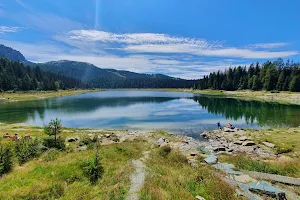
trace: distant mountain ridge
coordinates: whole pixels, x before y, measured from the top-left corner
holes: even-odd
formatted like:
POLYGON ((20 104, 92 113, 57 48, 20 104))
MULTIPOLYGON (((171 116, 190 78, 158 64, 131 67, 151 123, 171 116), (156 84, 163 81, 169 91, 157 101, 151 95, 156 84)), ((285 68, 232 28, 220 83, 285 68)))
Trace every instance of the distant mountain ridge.
POLYGON ((145 74, 132 72, 123 70, 109 69, 100 68, 92 64, 86 62, 68 61, 69 60, 52 61, 44 63, 33 63, 29 61, 18 51, 0 44, 0 57, 4 57, 9 59, 13 61, 18 61, 26 65, 36 65, 40 66, 41 70, 52 73, 79 80, 91 87, 110 88, 134 88, 177 87, 193 87, 196 81, 192 81, 176 78, 161 74, 145 74))

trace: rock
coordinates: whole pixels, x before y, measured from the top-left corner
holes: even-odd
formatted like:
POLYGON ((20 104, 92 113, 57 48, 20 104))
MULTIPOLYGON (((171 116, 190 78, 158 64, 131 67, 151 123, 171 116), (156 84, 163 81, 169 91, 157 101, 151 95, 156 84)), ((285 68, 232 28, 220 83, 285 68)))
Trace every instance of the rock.
POLYGON ((162 143, 158 146, 161 147, 168 146, 169 144, 165 142, 162 143))
POLYGON ((110 137, 110 134, 104 134, 105 137, 108 138, 110 137))
POLYGON ((77 147, 76 150, 79 151, 85 151, 87 148, 86 144, 85 146, 77 147))
POLYGON ((244 196, 244 193, 238 189, 235 190, 235 191, 238 196, 244 196))
POLYGON ((67 138, 67 142, 76 142, 77 141, 76 138, 72 137, 71 138, 67 138))
POLYGON ((251 141, 246 141, 241 144, 244 146, 254 146, 255 144, 255 142, 251 141))
POLYGON ((274 148, 275 146, 276 145, 268 142, 263 142, 261 143, 270 148, 274 148))
POLYGON ((225 127, 224 126, 224 130, 222 131, 227 132, 235 132, 235 130, 225 127))
POLYGON ((193 152, 192 153, 191 151, 190 156, 194 156, 193 157, 197 155, 199 153, 193 152))
POLYGON ((161 144, 165 143, 165 139, 163 138, 159 138, 156 142, 156 143, 160 148, 161 144))
POLYGON ((217 163, 218 159, 217 157, 213 155, 214 156, 210 156, 204 159, 204 161, 208 164, 213 164, 217 163))
POLYGON ((244 141, 248 140, 248 137, 244 136, 243 136, 239 138, 240 141, 244 141))
POLYGON ((195 198, 199 200, 204 200, 206 199, 200 196, 196 196, 195 198))
POLYGON ((243 143, 242 141, 234 141, 233 144, 240 145, 244 144, 243 143))
POLYGON ((251 192, 255 192, 259 194, 264 194, 269 196, 273 198, 275 198, 279 200, 285 200, 286 198, 285 192, 284 191, 273 186, 269 183, 264 181, 257 181, 259 182, 254 182, 249 184, 249 189, 251 192))
POLYGON ((208 133, 206 132, 204 132, 199 135, 202 137, 207 138, 208 137, 208 133))
POLYGON ((226 152, 233 152, 235 150, 231 148, 230 148, 226 150, 228 151, 226 152))
POLYGON ((218 163, 220 164, 211 165, 215 168, 221 170, 226 172, 224 173, 235 175, 240 175, 244 174, 242 172, 233 170, 235 167, 233 164, 223 163, 218 163))
POLYGON ((222 151, 226 151, 226 148, 223 146, 219 146, 217 147, 216 147, 212 150, 216 152, 222 151))
POLYGON ((104 138, 102 141, 101 145, 104 146, 115 144, 115 142, 111 140, 104 138))
POLYGON ((248 175, 244 174, 242 175, 236 175, 234 176, 234 180, 242 183, 247 183, 257 181, 255 180, 248 175))

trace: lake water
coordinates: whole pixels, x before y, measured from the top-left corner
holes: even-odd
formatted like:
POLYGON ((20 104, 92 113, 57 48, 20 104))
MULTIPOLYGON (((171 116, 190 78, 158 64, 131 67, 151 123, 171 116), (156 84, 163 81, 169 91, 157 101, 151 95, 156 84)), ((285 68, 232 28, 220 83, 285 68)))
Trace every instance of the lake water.
POLYGON ((59 98, 22 102, 0 102, 0 122, 5 123, 26 123, 32 125, 42 125, 57 117, 62 120, 63 126, 77 128, 127 129, 132 130, 138 129, 149 130, 155 129, 164 130, 196 137, 204 130, 217 128, 215 123, 219 122, 224 126, 230 123, 237 127, 246 128, 276 127, 280 126, 289 127, 298 127, 300 124, 300 106, 258 102, 254 101, 245 101, 227 98, 212 97, 182 92, 176 92, 129 90, 113 90, 59 98))

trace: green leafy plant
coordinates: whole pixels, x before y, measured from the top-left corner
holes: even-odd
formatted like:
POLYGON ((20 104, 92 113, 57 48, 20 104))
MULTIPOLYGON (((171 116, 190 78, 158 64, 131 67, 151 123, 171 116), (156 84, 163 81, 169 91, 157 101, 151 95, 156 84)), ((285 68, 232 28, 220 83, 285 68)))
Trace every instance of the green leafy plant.
POLYGON ((0 145, 0 176, 11 171, 13 166, 13 153, 10 146, 3 147, 5 146, 0 145))
POLYGON ((17 157, 19 164, 23 164, 30 160, 30 159, 35 158, 39 156, 41 152, 40 151, 40 143, 38 139, 33 139, 35 140, 29 139, 22 139, 18 141, 16 141, 15 148, 16 157, 17 157))
POLYGON ((98 181, 98 180, 102 178, 104 171, 104 169, 100 161, 100 156, 98 150, 97 151, 94 157, 86 163, 85 164, 83 168, 85 174, 89 179, 91 183, 91 184, 95 185, 98 181))

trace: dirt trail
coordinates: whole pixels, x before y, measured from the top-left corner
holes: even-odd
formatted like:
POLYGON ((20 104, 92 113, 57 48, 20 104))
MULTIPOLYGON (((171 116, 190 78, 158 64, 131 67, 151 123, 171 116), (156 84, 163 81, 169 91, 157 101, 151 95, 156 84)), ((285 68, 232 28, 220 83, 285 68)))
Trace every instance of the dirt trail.
POLYGON ((144 162, 148 159, 150 151, 147 151, 142 154, 145 155, 141 158, 137 160, 134 160, 132 161, 135 168, 135 172, 132 174, 131 179, 131 184, 128 197, 125 199, 130 200, 137 200, 139 199, 139 195, 138 194, 142 187, 143 187, 145 178, 145 170, 146 166, 144 162))

